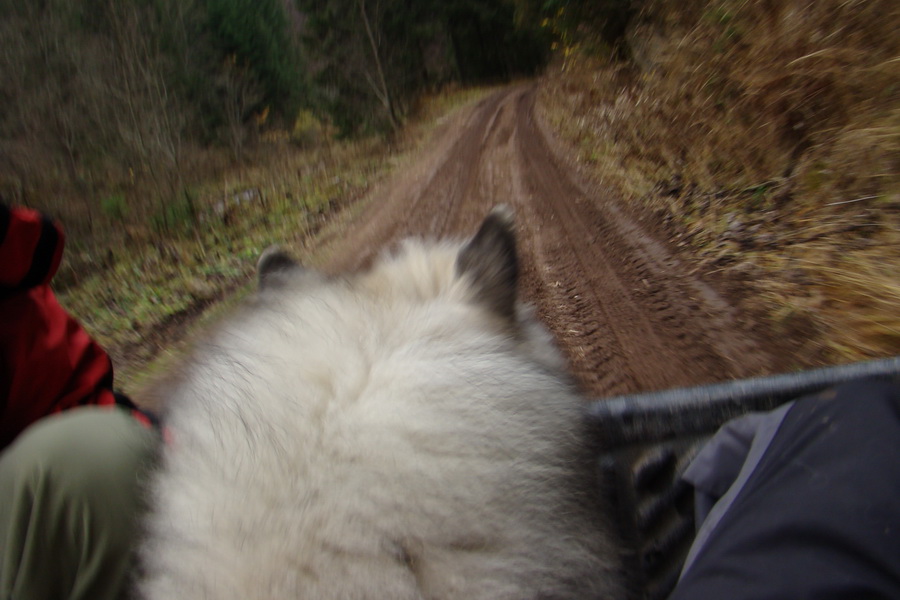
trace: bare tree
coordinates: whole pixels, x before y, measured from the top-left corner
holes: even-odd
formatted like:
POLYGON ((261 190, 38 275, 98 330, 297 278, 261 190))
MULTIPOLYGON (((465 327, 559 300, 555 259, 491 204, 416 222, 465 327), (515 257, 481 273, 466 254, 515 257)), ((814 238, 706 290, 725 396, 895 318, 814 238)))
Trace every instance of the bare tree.
MULTIPOLYGON (((358 0, 361 17, 370 46, 378 79, 377 84, 367 70, 363 72, 374 93, 385 109, 393 129, 397 130, 400 126, 391 92, 386 79, 380 56, 380 47, 381 35, 380 28, 376 39, 366 8, 366 0, 358 0)), ((375 12, 378 13, 380 2, 376 2, 375 12)))
MULTIPOLYGON (((120 139, 130 151, 130 155, 150 176, 156 190, 156 196, 161 203, 172 202, 184 189, 184 173, 182 163, 186 133, 187 117, 183 104, 173 91, 165 71, 165 56, 159 47, 161 19, 172 16, 153 12, 167 7, 171 2, 159 3, 155 6, 142 6, 137 3, 108 0, 107 9, 111 24, 115 54, 117 58, 115 76, 108 91, 122 108, 110 116, 116 121, 120 139)), ((192 205, 189 210, 192 218, 194 211, 192 205)), ((173 23, 165 23, 171 28, 173 23)))
POLYGON ((234 158, 238 162, 242 162, 245 142, 247 134, 246 123, 253 110, 264 97, 261 88, 247 67, 239 64, 236 55, 232 54, 226 58, 216 82, 221 98, 226 124, 227 136, 234 158))

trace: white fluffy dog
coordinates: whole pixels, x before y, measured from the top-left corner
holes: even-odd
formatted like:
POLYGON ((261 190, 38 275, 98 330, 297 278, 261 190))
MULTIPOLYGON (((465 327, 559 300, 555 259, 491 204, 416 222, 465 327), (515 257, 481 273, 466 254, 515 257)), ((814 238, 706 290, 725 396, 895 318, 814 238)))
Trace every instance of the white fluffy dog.
POLYGON ((384 257, 367 272, 329 279, 299 267, 281 252, 267 252, 260 261, 260 293, 253 303, 200 348, 171 399, 168 421, 171 437, 152 485, 146 540, 140 550, 145 572, 139 588, 146 599, 496 600, 613 598, 619 596, 618 563, 593 495, 591 461, 583 436, 580 400, 575 394, 549 336, 514 298, 518 272, 511 211, 501 206, 489 215, 474 238, 466 244, 407 242, 396 255, 384 257))

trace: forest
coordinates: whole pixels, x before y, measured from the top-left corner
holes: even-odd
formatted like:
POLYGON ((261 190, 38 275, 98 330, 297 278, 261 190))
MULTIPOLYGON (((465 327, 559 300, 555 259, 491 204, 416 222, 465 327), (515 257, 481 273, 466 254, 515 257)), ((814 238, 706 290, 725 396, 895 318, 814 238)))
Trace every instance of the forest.
POLYGON ((324 2, 301 0, 49 0, 27 3, 3 0, 0 10, 0 38, 5 56, 0 68, 4 109, 0 119, 0 190, 10 201, 29 203, 30 197, 50 194, 80 197, 88 214, 103 210, 116 216, 127 210, 125 198, 138 181, 158 197, 184 196, 190 183, 187 174, 202 166, 205 152, 223 150, 238 164, 259 137, 284 135, 301 145, 324 133, 336 137, 384 134, 400 128, 422 93, 449 85, 496 81, 534 74, 546 59, 549 46, 540 29, 515 18, 516 7, 506 1, 338 0, 324 2))

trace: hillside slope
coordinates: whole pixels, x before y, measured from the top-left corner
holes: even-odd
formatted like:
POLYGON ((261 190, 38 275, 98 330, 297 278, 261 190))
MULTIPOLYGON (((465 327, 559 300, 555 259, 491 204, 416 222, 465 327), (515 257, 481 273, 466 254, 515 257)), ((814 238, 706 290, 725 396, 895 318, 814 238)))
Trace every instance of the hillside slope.
POLYGON ((607 60, 595 34, 582 30, 568 36, 542 86, 540 105, 553 127, 575 148, 582 171, 600 185, 613 187, 636 210, 648 210, 670 225, 669 238, 699 254, 699 271, 748 286, 746 307, 765 312, 770 323, 807 359, 826 363, 900 354, 900 146, 900 6, 890 1, 856 2, 821 1, 751 2, 691 0, 682 3, 642 2, 626 33, 629 59, 607 60))

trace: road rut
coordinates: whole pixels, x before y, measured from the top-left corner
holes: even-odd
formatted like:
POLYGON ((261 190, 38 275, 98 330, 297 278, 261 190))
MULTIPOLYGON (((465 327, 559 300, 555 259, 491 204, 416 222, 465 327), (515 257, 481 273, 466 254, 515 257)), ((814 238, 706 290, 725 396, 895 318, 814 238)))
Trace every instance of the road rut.
POLYGON ((614 196, 593 197, 555 151, 554 139, 535 115, 535 86, 522 86, 502 90, 461 111, 444 126, 413 163, 376 188, 340 239, 333 239, 327 271, 362 269, 375 255, 404 237, 469 237, 492 206, 502 202, 515 207, 522 268, 521 295, 536 306, 538 314, 555 335, 585 393, 598 397, 721 381, 772 372, 776 359, 753 334, 746 316, 711 285, 692 273, 688 264, 624 210, 614 196))

